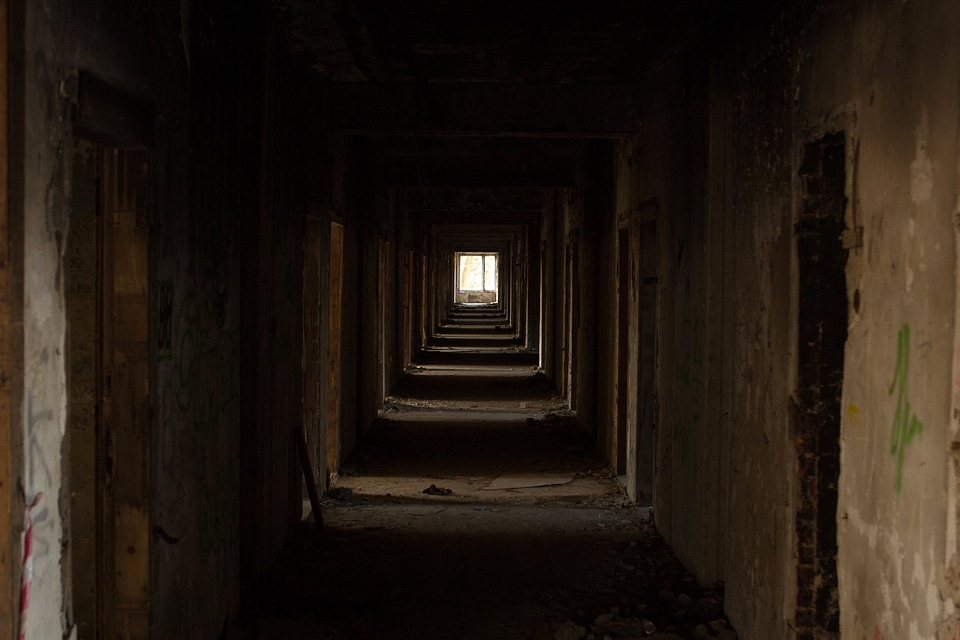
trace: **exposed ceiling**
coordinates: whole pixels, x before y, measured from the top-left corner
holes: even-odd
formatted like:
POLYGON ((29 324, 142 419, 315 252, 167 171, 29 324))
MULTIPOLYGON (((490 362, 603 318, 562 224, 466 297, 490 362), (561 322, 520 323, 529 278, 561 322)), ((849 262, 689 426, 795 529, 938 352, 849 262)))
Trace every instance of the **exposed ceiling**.
POLYGON ((623 137, 640 130, 639 96, 645 75, 701 26, 711 0, 605 0, 561 2, 526 0, 268 0, 279 16, 292 55, 314 71, 323 89, 325 120, 334 131, 375 136, 388 183, 404 186, 459 186, 557 187, 573 184, 577 156, 587 139, 623 137))
POLYGON ((304 59, 324 80, 335 82, 520 83, 553 84, 579 83, 616 85, 635 82, 670 46, 698 24, 705 0, 674 0, 655 2, 640 0, 600 0, 592 2, 543 2, 524 0, 272 0, 287 26, 288 40, 293 51, 304 59))

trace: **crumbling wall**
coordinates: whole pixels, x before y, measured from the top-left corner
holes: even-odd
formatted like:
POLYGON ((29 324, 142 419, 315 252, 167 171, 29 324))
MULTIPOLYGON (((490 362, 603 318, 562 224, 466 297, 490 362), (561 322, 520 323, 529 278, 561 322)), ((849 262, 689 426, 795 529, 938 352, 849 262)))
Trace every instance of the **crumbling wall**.
MULTIPOLYGON (((20 52, 24 83, 23 148, 11 161, 23 168, 24 235, 10 240, 23 246, 24 302, 23 486, 34 520, 33 592, 25 630, 28 639, 68 636, 74 622, 69 603, 89 608, 90 602, 70 592, 70 521, 82 528, 92 513, 71 513, 66 403, 82 408, 83 397, 67 398, 65 352, 68 319, 63 284, 78 285, 83 264, 72 264, 73 275, 65 277, 63 261, 87 259, 67 252, 73 153, 71 108, 77 100, 77 72, 99 76, 105 84, 145 100, 156 114, 150 147, 150 386, 151 624, 157 637, 219 637, 238 610, 241 572, 250 578, 270 565, 300 514, 300 472, 293 453, 292 428, 301 421, 301 322, 302 230, 310 163, 303 160, 308 142, 292 128, 298 117, 317 114, 309 91, 290 92, 302 83, 263 15, 213 1, 164 5, 135 2, 111 5, 50 1, 25 6, 24 52, 20 52)), ((107 134, 106 144, 128 144, 107 134)), ((84 353, 80 349, 74 362, 82 369, 84 353)))
POLYGON ((743 638, 800 637, 955 637, 957 630, 953 559, 957 547, 951 446, 956 428, 956 341, 958 138, 960 131, 960 51, 947 26, 958 23, 958 7, 945 1, 919 6, 887 1, 771 9, 712 38, 705 70, 678 56, 676 77, 666 65, 651 80, 642 145, 639 175, 621 170, 621 181, 635 182, 644 196, 661 196, 661 308, 656 516, 658 527, 701 580, 725 579, 727 613, 743 638))
POLYGON ((797 103, 797 137, 802 143, 828 132, 842 132, 846 141, 847 197, 844 244, 850 250, 845 275, 849 306, 843 382, 839 498, 837 520, 840 623, 843 637, 957 637, 956 591, 941 591, 941 580, 955 573, 949 562, 957 550, 953 518, 956 480, 951 471, 951 445, 957 417, 951 415, 951 394, 955 392, 957 265, 956 227, 960 117, 960 48, 949 27, 960 20, 960 6, 943 1, 916 6, 894 2, 846 3, 815 16, 796 50, 796 82, 790 89, 797 103))
POLYGON ((69 467, 64 452, 69 451, 66 424, 67 389, 65 364, 67 320, 64 292, 63 258, 68 234, 73 153, 70 110, 79 69, 93 73, 120 88, 155 101, 162 110, 176 102, 176 94, 159 92, 160 78, 176 77, 174 62, 179 52, 176 9, 146 9, 144 3, 129 3, 105 12, 90 2, 24 2, 23 12, 12 13, 24 23, 10 26, 22 35, 22 49, 13 52, 22 85, 12 87, 15 95, 22 91, 23 101, 22 122, 10 122, 11 129, 22 132, 22 148, 14 149, 10 161, 24 181, 11 190, 22 195, 23 235, 10 237, 11 244, 22 248, 24 280, 23 338, 24 354, 22 413, 24 476, 13 480, 22 486, 33 519, 32 596, 22 630, 28 638, 60 638, 71 630, 69 572, 69 467), (114 29, 119 22, 126 26, 121 31, 114 29))

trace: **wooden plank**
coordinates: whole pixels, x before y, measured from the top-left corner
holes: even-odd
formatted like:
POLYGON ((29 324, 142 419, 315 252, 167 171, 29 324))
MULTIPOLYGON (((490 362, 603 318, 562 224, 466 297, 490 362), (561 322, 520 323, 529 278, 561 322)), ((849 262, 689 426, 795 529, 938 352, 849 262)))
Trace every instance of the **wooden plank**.
POLYGON ((307 446, 306 433, 302 426, 297 426, 295 430, 294 438, 296 445, 301 466, 304 477, 316 527, 319 533, 324 525, 321 502, 313 471, 312 464, 307 446))
POLYGON ((144 213, 147 183, 145 152, 106 149, 102 152, 98 263, 100 268, 98 302, 100 312, 98 374, 98 395, 101 404, 97 463, 99 528, 98 541, 99 620, 100 637, 149 638, 150 590, 150 514, 149 335, 149 280, 148 275, 149 229, 144 213))
POLYGON ((332 221, 330 232, 329 312, 328 363, 327 378, 328 388, 326 418, 326 462, 329 473, 336 474, 339 468, 340 442, 341 350, 342 294, 343 268, 343 226, 332 221))

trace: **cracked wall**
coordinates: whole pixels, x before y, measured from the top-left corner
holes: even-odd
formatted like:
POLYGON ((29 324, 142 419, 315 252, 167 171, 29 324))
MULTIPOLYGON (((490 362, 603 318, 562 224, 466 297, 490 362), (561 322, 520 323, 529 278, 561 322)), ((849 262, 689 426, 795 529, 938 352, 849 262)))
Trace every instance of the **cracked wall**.
MULTIPOLYGON (((957 22, 953 3, 842 2, 826 7, 769 7, 753 22, 734 21, 721 37, 730 46, 699 49, 696 43, 646 78, 645 121, 634 152, 621 155, 618 185, 625 201, 659 197, 661 270, 655 511, 658 528, 701 581, 725 580, 727 612, 742 638, 873 637, 953 638, 957 632, 953 563, 956 546, 956 481, 951 450, 960 414, 956 336, 958 140, 960 46, 945 27, 957 22), (804 244, 794 228, 815 188, 802 176, 805 143, 840 135, 842 175, 839 224, 826 231, 831 241, 850 253, 842 272, 848 332, 842 348, 842 397, 830 405, 833 433, 805 417, 801 351, 807 343, 823 349, 845 314, 824 315, 822 326, 804 325, 825 293, 822 283, 803 287, 801 254, 820 262, 822 248, 804 244), (837 530, 836 588, 830 586, 829 531, 837 530), (840 474, 820 473, 839 452, 840 474), (804 540, 814 542, 815 561, 809 565, 804 540), (805 502, 812 494, 821 497, 819 507, 805 502), (826 438, 811 448, 811 433, 826 438)), ((812 385, 820 393, 839 382, 826 377, 812 385)))

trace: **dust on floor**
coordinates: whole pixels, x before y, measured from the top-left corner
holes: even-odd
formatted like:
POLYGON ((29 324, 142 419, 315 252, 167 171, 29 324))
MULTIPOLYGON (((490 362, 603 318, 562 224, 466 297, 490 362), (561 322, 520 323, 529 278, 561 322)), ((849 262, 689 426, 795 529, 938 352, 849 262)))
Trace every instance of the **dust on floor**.
POLYGON ((390 413, 366 442, 361 459, 340 478, 324 499, 325 530, 318 536, 306 521, 272 571, 247 596, 239 636, 278 639, 338 639, 577 640, 581 638, 735 638, 722 615, 722 584, 703 588, 686 572, 646 518, 649 511, 630 504, 609 469, 594 453, 590 437, 575 427, 572 416, 547 413, 513 415, 456 411, 447 406, 431 411, 390 413), (541 474, 550 478, 573 477, 569 482, 541 487, 489 489, 495 479, 519 474, 541 474))

